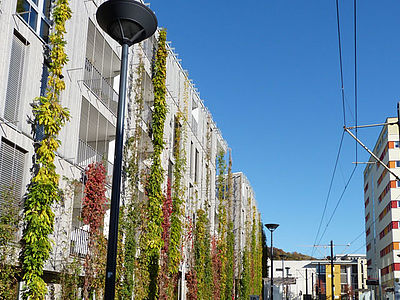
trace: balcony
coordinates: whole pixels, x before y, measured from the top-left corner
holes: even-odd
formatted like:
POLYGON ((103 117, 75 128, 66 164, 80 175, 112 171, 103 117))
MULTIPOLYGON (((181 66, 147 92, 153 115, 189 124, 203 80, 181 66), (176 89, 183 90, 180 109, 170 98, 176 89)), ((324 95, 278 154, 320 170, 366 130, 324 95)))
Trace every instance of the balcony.
POLYGON ((80 167, 85 168, 90 164, 92 163, 101 162, 105 165, 106 171, 108 176, 111 176, 113 171, 113 164, 109 161, 105 159, 104 160, 105 153, 101 154, 98 152, 86 142, 80 139, 79 138, 78 148, 77 163, 80 167))
POLYGON ((88 89, 92 91, 95 96, 114 114, 112 115, 117 116, 118 93, 114 90, 108 79, 102 76, 102 75, 90 61, 86 57, 85 63, 84 74, 84 78, 83 82, 88 89))
POLYGON ((76 256, 84 258, 88 253, 89 233, 88 231, 82 228, 72 228, 70 241, 71 239, 70 250, 70 255, 76 256))
POLYGON ((191 117, 191 128, 194 135, 197 136, 198 134, 198 124, 196 120, 192 115, 191 117))

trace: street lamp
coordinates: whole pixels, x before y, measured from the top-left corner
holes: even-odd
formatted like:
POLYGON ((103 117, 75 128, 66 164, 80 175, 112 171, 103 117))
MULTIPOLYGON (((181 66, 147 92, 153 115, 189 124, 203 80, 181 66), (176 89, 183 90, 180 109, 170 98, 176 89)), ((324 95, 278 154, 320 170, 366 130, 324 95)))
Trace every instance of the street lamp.
POLYGON ((273 231, 280 225, 278 224, 265 224, 266 228, 271 232, 271 246, 270 250, 271 268, 271 278, 270 295, 270 300, 273 300, 273 231))
POLYGON ((105 286, 105 300, 114 299, 115 295, 116 260, 117 252, 120 194, 121 181, 122 159, 124 120, 128 59, 128 51, 130 46, 148 38, 153 35, 157 28, 157 19, 154 13, 146 6, 134 0, 109 0, 100 5, 96 13, 96 18, 98 23, 102 29, 122 46, 121 67, 119 90, 117 120, 115 146, 113 176, 112 180, 111 205, 109 231, 107 254, 107 260, 105 286))

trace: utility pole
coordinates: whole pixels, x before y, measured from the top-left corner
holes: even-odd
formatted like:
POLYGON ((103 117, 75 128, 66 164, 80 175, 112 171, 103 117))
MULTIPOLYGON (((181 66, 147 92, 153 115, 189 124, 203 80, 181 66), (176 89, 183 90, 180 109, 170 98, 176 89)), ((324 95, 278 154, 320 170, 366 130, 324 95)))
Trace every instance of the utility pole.
POLYGON ((314 273, 312 273, 312 295, 311 293, 312 297, 313 299, 314 291, 314 273))
POLYGON ((331 288, 332 300, 336 299, 335 298, 334 291, 334 273, 333 256, 333 242, 332 239, 330 244, 331 250, 331 288))
POLYGON ((305 275, 306 285, 306 294, 307 296, 305 297, 308 297, 308 271, 307 273, 308 269, 306 267, 305 271, 305 275))
POLYGON ((318 275, 317 279, 318 291, 318 299, 321 300, 321 294, 320 279, 320 263, 318 263, 318 275))

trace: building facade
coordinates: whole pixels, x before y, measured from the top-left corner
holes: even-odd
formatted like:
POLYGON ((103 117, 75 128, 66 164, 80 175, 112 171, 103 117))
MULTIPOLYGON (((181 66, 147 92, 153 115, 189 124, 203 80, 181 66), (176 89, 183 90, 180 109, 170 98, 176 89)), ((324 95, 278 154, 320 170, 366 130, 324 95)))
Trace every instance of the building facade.
MULTIPOLYGON (((104 0, 71 1, 72 18, 67 22, 66 35, 66 50, 69 60, 62 74, 67 87, 61 96, 61 104, 70 110, 71 119, 62 130, 60 136, 61 146, 56 154, 55 165, 60 178, 60 189, 68 189, 71 179, 82 183, 85 171, 89 164, 102 161, 107 173, 107 197, 110 197, 110 186, 113 167, 114 146, 118 95, 117 91, 121 58, 121 47, 101 30, 95 19, 96 9, 104 0)), ((15 1, 0 1, 0 77, 0 148, 0 193, 12 188, 16 198, 22 199, 30 181, 35 139, 31 127, 32 114, 31 103, 37 96, 45 95, 48 72, 49 32, 52 26, 51 13, 53 2, 49 0, 19 0, 15 1)), ((165 178, 162 189, 166 190, 176 162, 173 154, 176 143, 174 134, 176 126, 183 126, 183 138, 180 145, 185 155, 185 170, 182 178, 184 205, 182 219, 195 224, 197 210, 202 209, 207 210, 210 235, 217 235, 217 214, 219 203, 217 195, 217 156, 220 151, 227 152, 228 145, 204 104, 197 89, 171 46, 167 42, 166 100, 168 108, 163 139, 165 146, 161 156, 165 178), (178 113, 184 117, 176 122, 178 113)), ((126 140, 139 133, 140 139, 138 144, 139 172, 145 174, 152 164, 150 157, 152 152, 151 135, 153 104, 152 66, 158 31, 155 36, 131 48, 130 53, 125 130, 126 140), (142 93, 140 107, 137 101, 138 93, 142 93), (134 86, 140 81, 140 87, 134 86)), ((88 226, 83 224, 81 215, 84 187, 81 183, 70 197, 65 196, 64 201, 55 205, 55 228, 51 238, 54 242, 50 258, 45 267, 45 280, 50 282, 53 274, 60 272, 65 262, 74 258, 81 259, 88 254, 88 226)), ((259 215, 251 185, 241 172, 234 175, 235 203, 233 212, 237 257, 241 257, 247 228, 253 220, 245 217, 255 214, 259 223, 259 215)), ((188 241, 183 247, 183 259, 180 266, 180 298, 185 299, 186 291, 185 274, 190 266, 189 256, 192 245, 188 241)), ((144 183, 139 181, 138 198, 142 200, 145 196, 144 183)), ((104 235, 108 234, 108 211, 105 216, 104 235)), ((122 192, 122 202, 128 201, 128 195, 122 192)), ((5 205, 4 199, 0 198, 0 205, 5 205)), ((241 267, 237 263, 237 277, 241 267)), ((21 237, 21 229, 16 240, 21 237)))
MULTIPOLYGON (((369 279, 374 279, 380 281, 383 293, 386 288, 393 288, 395 281, 398 282, 400 275, 400 259, 398 255, 400 236, 399 228, 400 212, 399 208, 400 204, 399 200, 400 196, 399 182, 393 174, 386 169, 371 156, 367 165, 364 171, 364 192, 365 214, 366 246, 368 273, 369 279)), ((400 174, 399 170, 400 164, 399 135, 398 125, 392 124, 397 122, 397 118, 388 118, 385 125, 381 131, 372 152, 395 174, 400 174)))
MULTIPOLYGON (((274 299, 303 299, 304 295, 308 295, 313 299, 332 299, 331 276, 331 267, 330 260, 325 259, 321 260, 302 260, 298 261, 286 260, 279 260, 274 260, 274 299)), ((341 255, 336 257, 333 264, 334 268, 334 289, 335 299, 362 299, 362 295, 367 291, 367 287, 366 283, 367 277, 366 255, 352 254, 350 255, 341 255)), ((264 291, 268 293, 268 288, 264 291)), ((264 283, 268 284, 268 280, 264 283)), ((271 260, 268 260, 269 265, 271 260)))

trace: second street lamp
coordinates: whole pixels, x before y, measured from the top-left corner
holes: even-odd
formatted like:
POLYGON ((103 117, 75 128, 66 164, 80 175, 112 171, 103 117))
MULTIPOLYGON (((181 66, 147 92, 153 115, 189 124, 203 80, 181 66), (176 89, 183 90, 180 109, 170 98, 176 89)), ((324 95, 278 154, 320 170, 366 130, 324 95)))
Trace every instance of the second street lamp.
POLYGON ((271 270, 270 293, 270 300, 273 300, 273 232, 279 225, 280 224, 275 224, 269 223, 271 224, 265 224, 266 228, 271 232, 271 245, 270 252, 271 266, 271 270))
POLYGON ((112 180, 111 203, 107 257, 107 261, 104 299, 109 300, 114 299, 115 295, 116 262, 117 250, 120 197, 123 142, 124 118, 125 104, 129 47, 146 39, 153 35, 157 28, 157 19, 154 13, 146 6, 134 0, 109 0, 100 5, 96 13, 96 18, 101 28, 122 46, 121 65, 116 132, 113 175, 112 180))

